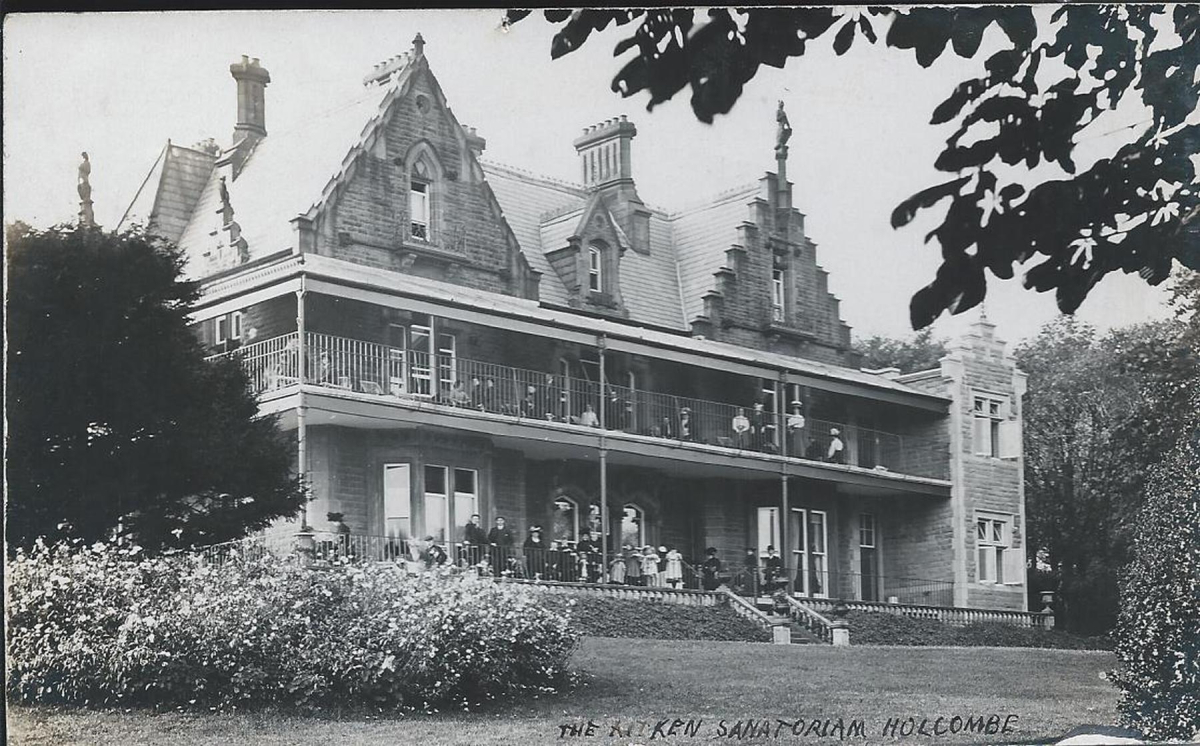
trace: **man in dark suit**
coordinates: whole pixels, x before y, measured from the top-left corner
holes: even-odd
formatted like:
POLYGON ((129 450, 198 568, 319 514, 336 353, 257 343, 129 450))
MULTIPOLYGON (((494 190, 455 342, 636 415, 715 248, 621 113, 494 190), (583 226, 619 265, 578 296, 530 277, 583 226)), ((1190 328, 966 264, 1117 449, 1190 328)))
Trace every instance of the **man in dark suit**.
POLYGON ((495 525, 487 535, 487 541, 492 558, 493 573, 498 576, 506 569, 508 560, 512 555, 512 548, 515 542, 515 538, 511 530, 506 527, 506 519, 498 516, 495 520, 495 525))

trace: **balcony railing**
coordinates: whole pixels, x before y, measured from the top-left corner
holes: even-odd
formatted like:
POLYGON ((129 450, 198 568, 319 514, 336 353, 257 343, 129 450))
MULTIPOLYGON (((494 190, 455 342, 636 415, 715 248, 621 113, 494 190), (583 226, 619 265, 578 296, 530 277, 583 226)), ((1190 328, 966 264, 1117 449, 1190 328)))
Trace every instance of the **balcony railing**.
POLYGON ((514 367, 315 333, 307 333, 304 360, 300 360, 299 335, 293 333, 244 346, 228 354, 239 356, 260 395, 304 383, 375 396, 424 401, 445 406, 570 425, 619 431, 673 441, 776 454, 785 452, 792 457, 940 479, 948 479, 948 455, 945 448, 926 438, 896 434, 817 418, 804 418, 803 427, 793 427, 796 421, 756 405, 713 401, 608 384, 584 378, 514 367))

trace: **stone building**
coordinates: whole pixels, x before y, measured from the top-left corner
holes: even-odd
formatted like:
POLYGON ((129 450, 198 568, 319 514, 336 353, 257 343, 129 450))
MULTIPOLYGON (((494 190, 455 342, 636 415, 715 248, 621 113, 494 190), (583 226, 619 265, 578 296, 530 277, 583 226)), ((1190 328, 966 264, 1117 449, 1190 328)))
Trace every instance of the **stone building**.
POLYGON ((786 135, 776 145, 776 169, 744 188, 714 183, 715 199, 683 209, 661 210, 638 194, 633 147, 637 127, 623 116, 590 126, 574 142, 580 180, 568 183, 487 161, 483 136, 455 120, 417 36, 410 52, 377 65, 362 81, 347 81, 345 102, 270 135, 265 107, 271 76, 256 58, 233 63, 238 118, 229 147, 166 145, 128 213, 185 249, 190 274, 202 281, 203 298, 194 317, 197 332, 216 354, 237 352, 261 394, 261 407, 297 439, 297 466, 310 480, 313 498, 305 514, 272 530, 293 535, 302 525, 332 531, 326 515, 339 512, 352 535, 397 542, 426 536, 453 545, 474 513, 488 526, 503 515, 521 540, 532 524, 565 546, 597 531, 608 554, 628 545, 668 545, 696 563, 710 546, 735 570, 749 548, 780 547, 791 587, 798 595, 1017 610, 1026 609, 1020 418, 1024 378, 984 320, 933 370, 907 375, 859 370, 844 323, 786 179, 786 135))

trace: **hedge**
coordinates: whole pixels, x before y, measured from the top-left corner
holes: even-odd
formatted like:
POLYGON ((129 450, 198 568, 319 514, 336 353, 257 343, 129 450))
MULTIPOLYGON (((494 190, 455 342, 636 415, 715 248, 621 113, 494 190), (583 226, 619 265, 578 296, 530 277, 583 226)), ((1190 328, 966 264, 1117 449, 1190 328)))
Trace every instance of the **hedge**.
POLYGON ((544 607, 532 590, 466 575, 432 572, 413 576, 393 564, 339 565, 317 571, 271 557, 208 566, 192 555, 148 559, 104 545, 82 548, 38 545, 30 553, 18 552, 9 563, 7 692, 17 702, 216 707, 268 705, 426 709, 469 706, 522 692, 558 690, 569 683, 567 664, 579 640, 562 615, 544 607))
POLYGON ((574 629, 583 635, 670 640, 697 640, 767 642, 771 640, 771 634, 739 615, 727 606, 687 606, 647 600, 614 599, 581 594, 544 593, 543 602, 548 608, 567 614, 574 629))
POLYGON ((898 614, 851 611, 846 618, 850 625, 851 643, 857 645, 962 646, 1027 647, 1069 649, 1112 649, 1112 642, 1105 637, 1084 637, 1056 630, 1049 631, 995 623, 978 623, 959 627, 928 619, 914 618, 898 614))

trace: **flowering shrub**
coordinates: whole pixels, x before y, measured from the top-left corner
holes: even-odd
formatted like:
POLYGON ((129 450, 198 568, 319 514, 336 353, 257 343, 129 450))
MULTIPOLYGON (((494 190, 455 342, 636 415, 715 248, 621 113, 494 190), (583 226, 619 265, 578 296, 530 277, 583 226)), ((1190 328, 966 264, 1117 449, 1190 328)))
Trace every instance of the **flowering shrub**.
POLYGON ((566 665, 578 642, 563 616, 545 608, 530 589, 441 572, 410 575, 395 565, 341 565, 313 570, 268 556, 208 566, 192 556, 145 558, 101 544, 85 549, 38 545, 29 553, 19 552, 9 564, 7 691, 16 701, 223 707, 233 705, 279 705, 400 707, 426 709, 473 704, 526 691, 552 691, 567 683, 566 665))

